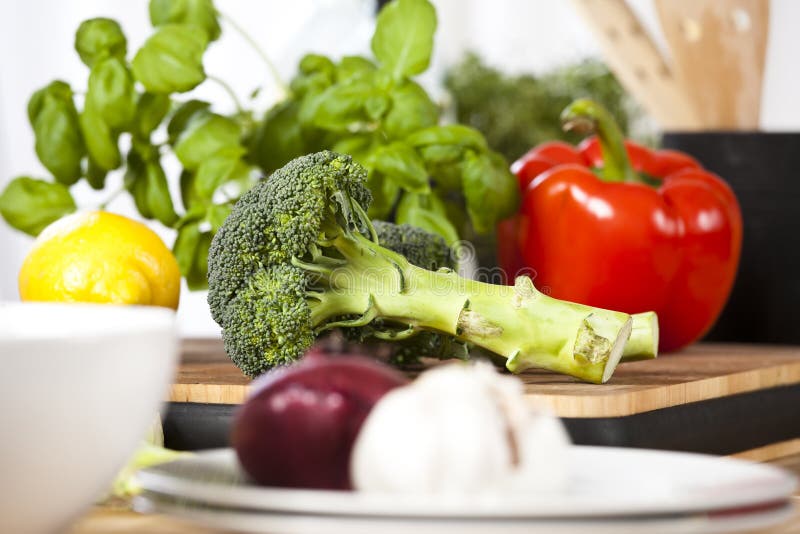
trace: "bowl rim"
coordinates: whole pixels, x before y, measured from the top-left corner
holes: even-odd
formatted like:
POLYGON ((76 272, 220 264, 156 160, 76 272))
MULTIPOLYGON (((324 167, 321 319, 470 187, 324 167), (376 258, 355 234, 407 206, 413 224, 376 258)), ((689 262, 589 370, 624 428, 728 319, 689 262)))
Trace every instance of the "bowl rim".
POLYGON ((170 332, 177 336, 175 311, 168 308, 152 306, 59 302, 25 302, 0 300, 0 342, 104 338, 162 332, 170 332))

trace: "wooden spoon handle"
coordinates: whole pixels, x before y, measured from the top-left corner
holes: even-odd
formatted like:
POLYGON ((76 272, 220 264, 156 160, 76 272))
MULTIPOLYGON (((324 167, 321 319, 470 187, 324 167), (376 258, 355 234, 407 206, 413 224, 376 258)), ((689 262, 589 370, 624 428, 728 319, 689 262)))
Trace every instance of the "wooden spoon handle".
POLYGON ((579 13, 596 34, 604 53, 605 59, 622 84, 663 128, 674 130, 691 130, 700 128, 700 122, 687 96, 665 60, 625 0, 572 0, 579 13))
POLYGON ((769 9, 769 0, 656 0, 656 6, 663 30, 670 47, 675 72, 697 115, 706 129, 758 129, 762 84, 767 44, 769 9))

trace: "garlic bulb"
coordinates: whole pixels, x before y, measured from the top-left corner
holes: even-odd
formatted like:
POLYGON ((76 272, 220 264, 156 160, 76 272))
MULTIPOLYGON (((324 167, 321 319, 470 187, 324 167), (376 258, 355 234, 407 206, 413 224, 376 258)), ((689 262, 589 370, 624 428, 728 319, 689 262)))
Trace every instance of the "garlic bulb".
POLYGON ((354 446, 351 462, 351 478, 356 489, 365 491, 458 494, 511 490, 520 491, 538 491, 557 490, 565 485, 567 476, 566 456, 569 442, 565 429, 557 418, 532 410, 524 396, 522 383, 518 378, 499 375, 488 363, 468 364, 448 364, 426 372, 411 384, 391 391, 378 402, 365 421, 354 446))

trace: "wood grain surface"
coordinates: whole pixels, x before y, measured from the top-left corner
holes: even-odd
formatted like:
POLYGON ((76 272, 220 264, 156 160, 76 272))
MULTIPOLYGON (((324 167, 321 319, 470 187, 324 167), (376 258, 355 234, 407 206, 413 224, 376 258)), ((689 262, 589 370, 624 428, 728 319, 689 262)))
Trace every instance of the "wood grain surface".
MULTIPOLYGON (((682 352, 662 356, 655 360, 628 363, 620 365, 609 383, 602 385, 580 383, 571 378, 542 371, 527 371, 520 375, 531 403, 548 407, 561 417, 616 417, 780 386, 800 383, 800 347, 708 343, 696 345, 682 352)), ((238 404, 245 400, 250 381, 224 357, 221 344, 215 340, 195 340, 186 342, 183 361, 168 400, 175 402, 238 404)))

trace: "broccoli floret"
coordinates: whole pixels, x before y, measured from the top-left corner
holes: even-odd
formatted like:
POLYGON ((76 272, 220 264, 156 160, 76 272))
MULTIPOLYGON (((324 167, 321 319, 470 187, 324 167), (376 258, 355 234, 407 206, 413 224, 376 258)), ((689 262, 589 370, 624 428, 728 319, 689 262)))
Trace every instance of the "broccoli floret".
POLYGON ((408 224, 397 225, 389 222, 379 221, 373 221, 374 226, 380 245, 404 256, 412 264, 421 268, 434 271, 443 268, 455 269, 457 265, 455 255, 444 239, 438 235, 408 224))
POLYGON ((365 184, 366 172, 348 156, 327 151, 297 158, 256 185, 240 199, 214 239, 209 254, 209 301, 214 318, 221 324, 227 353, 244 372, 252 377, 273 367, 299 358, 321 332, 334 328, 368 328, 372 337, 391 341, 412 339, 418 331, 442 334, 483 348, 506 358, 506 367, 515 373, 535 366, 564 373, 592 382, 604 382, 612 375, 632 328, 629 315, 556 300, 538 292, 528 278, 520 277, 515 286, 499 286, 461 278, 451 268, 432 271, 413 265, 405 256, 379 245, 376 230, 366 214, 371 198, 365 184))
POLYGON ((305 298, 307 281, 306 276, 302 271, 288 264, 277 264, 258 268, 250 279, 246 281, 226 307, 221 324, 225 326, 223 340, 226 353, 232 356, 236 354, 235 363, 247 376, 256 376, 273 366, 291 363, 302 356, 305 351, 315 340, 308 307, 305 298))
POLYGON ((423 357, 443 360, 452 359, 468 360, 469 356, 469 348, 468 344, 448 335, 427 331, 422 331, 417 335, 406 340, 395 342, 396 346, 390 357, 390 362, 401 367, 417 365, 423 357))

